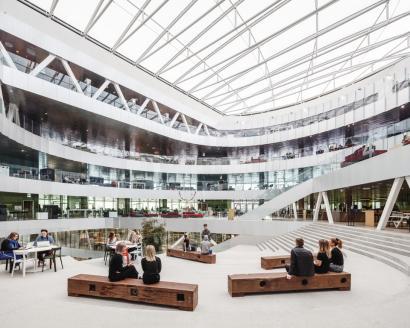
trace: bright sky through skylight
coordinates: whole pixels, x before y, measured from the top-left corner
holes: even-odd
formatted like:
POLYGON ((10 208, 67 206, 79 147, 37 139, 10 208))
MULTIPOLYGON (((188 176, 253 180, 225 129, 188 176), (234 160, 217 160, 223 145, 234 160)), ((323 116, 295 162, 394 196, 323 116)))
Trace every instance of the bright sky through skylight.
POLYGON ((343 86, 410 55, 410 1, 406 0, 250 0, 33 0, 29 2, 122 55, 160 77, 225 114, 246 114, 260 112, 300 102, 343 86))

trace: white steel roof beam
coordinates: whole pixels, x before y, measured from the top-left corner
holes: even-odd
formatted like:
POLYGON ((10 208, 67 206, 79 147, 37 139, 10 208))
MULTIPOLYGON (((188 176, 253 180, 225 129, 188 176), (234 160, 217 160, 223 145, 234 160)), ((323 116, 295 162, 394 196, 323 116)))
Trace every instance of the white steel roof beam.
POLYGON ((59 1, 60 0, 53 0, 51 5, 50 8, 48 15, 49 16, 53 16, 54 14, 55 9, 59 1))
MULTIPOLYGON (((290 46, 269 57, 265 60, 239 72, 225 78, 224 82, 216 89, 207 94, 202 98, 208 97, 221 88, 226 85, 231 83, 244 75, 249 72, 255 69, 261 65, 272 60, 277 57, 297 48, 315 39, 320 36, 325 34, 337 28, 362 15, 366 12, 371 10, 378 6, 382 3, 389 0, 382 0, 377 3, 370 6, 343 19, 338 21, 331 25, 323 29, 318 32, 306 37, 290 46)), ((227 67, 231 64, 237 60, 234 60, 223 67, 227 67)), ((203 83, 200 82, 196 85, 198 86, 203 83)), ((207 78, 201 81, 209 80, 207 78)), ((195 88, 194 86, 191 90, 195 88)), ((219 69, 223 70, 224 68, 219 69)), ((199 89, 195 90, 198 91, 199 89)))
POLYGON ((149 21, 150 21, 153 16, 170 0, 164 0, 156 9, 149 14, 147 18, 146 18, 135 28, 125 37, 123 39, 117 46, 116 49, 117 49, 136 33, 137 31, 149 21))
MULTIPOLYGON (((328 70, 328 69, 341 64, 345 61, 345 57, 355 58, 374 49, 382 46, 393 41, 410 36, 410 32, 387 39, 361 49, 359 51, 355 50, 350 52, 328 60, 322 63, 312 67, 310 66, 305 71, 298 72, 279 81, 273 84, 273 87, 280 87, 297 81, 305 78, 304 74, 305 74, 309 71, 314 71, 315 75, 320 72, 328 70), (324 65, 326 68, 321 69, 324 65), (353 57, 350 56, 354 53, 353 57), (325 66, 330 64, 330 66, 325 66)), ((256 92, 249 96, 243 98, 245 101, 266 92, 270 91, 270 88, 265 87, 261 90, 256 92)), ((230 101, 223 103, 219 102, 218 105, 223 106, 235 103, 240 103, 237 101, 230 101)), ((333 71, 332 74, 336 74, 333 71)))
POLYGON ((177 58, 187 49, 198 40, 213 27, 219 22, 233 10, 235 10, 235 6, 239 5, 245 0, 239 0, 234 4, 233 4, 226 10, 203 29, 192 39, 187 43, 185 44, 183 48, 176 53, 172 58, 157 71, 157 75, 161 74, 163 70, 167 67, 177 58))
MULTIPOLYGON (((310 59, 310 54, 306 54, 288 63, 269 72, 268 76, 261 77, 245 84, 233 90, 237 92, 242 91, 254 85, 254 84, 262 81, 269 77, 279 74, 285 71, 307 63, 310 59)), ((369 32, 369 27, 362 30, 338 40, 335 41, 317 50, 317 58, 318 58, 335 50, 338 48, 355 41, 361 37, 369 32)), ((404 13, 393 18, 389 21, 384 21, 376 25, 371 28, 370 33, 371 33, 384 27, 391 23, 399 20, 403 18, 408 16, 410 13, 404 13)), ((220 93, 214 96, 204 97, 204 100, 207 100, 224 95, 228 96, 213 104, 213 107, 232 96, 231 91, 220 93)), ((217 84, 215 83, 205 86, 208 87, 217 84)), ((219 87, 213 91, 217 91, 220 89, 219 87)))
MULTIPOLYGON (((197 51, 191 56, 190 56, 170 67, 167 69, 169 70, 183 63, 194 56, 209 48, 213 44, 218 42, 236 30, 240 28, 245 27, 239 31, 203 58, 203 61, 206 61, 239 37, 249 29, 262 21, 271 15, 286 4, 292 0, 287 0, 282 2, 279 0, 274 3, 270 6, 276 6, 265 12, 266 8, 253 16, 242 24, 238 26, 213 42, 208 44, 204 47, 197 51), (259 17, 248 25, 247 24, 257 17, 259 17), (264 14, 260 17, 257 16, 264 14)), ((187 75, 196 69, 201 63, 197 63, 178 77, 175 81, 174 84, 182 83, 191 78, 190 76, 188 79, 187 75)), ((193 76, 194 77, 203 73, 199 73, 193 76)), ((165 69, 164 73, 168 71, 165 69)))
MULTIPOLYGON (((353 34, 343 38, 335 41, 317 50, 317 59, 321 56, 325 55, 347 44, 355 41, 360 38, 364 35, 368 33, 369 29, 367 28, 353 34)), ((309 61, 310 54, 307 54, 269 72, 268 76, 273 76, 281 73, 289 69, 292 69, 296 67, 304 64, 309 61)), ((245 90, 252 86, 256 83, 260 82, 266 79, 267 77, 263 76, 233 90, 237 92, 245 90)), ((211 97, 212 96, 203 99, 207 100, 226 95, 226 97, 213 104, 214 107, 221 102, 224 101, 232 96, 231 91, 227 91, 216 95, 211 97)), ((372 27, 371 32, 378 30, 390 24, 388 21, 384 21, 372 27)), ((395 21, 403 18, 408 16, 410 13, 406 13, 395 17, 391 19, 395 21)), ((221 88, 217 88, 217 89, 213 91, 217 91, 221 88)), ((207 87, 211 86, 210 83, 207 87)), ((211 84, 215 85, 215 83, 211 84)))
POLYGON ((178 37, 184 33, 193 26, 199 22, 216 8, 225 0, 218 0, 221 1, 217 3, 209 9, 197 19, 190 24, 184 28, 165 43, 161 45, 149 53, 143 60, 153 55, 162 49, 167 45, 178 38, 178 37))
MULTIPOLYGON (((322 29, 318 32, 306 37, 283 50, 279 53, 286 53, 320 36, 329 32, 374 9, 383 4, 389 0, 381 0, 336 22, 322 29)), ((263 44, 292 27, 298 24, 316 14, 316 10, 307 15, 270 36, 259 42, 259 43, 263 44)), ((226 78, 225 80, 233 78, 236 79, 244 75, 247 70, 252 70, 262 65, 278 56, 276 54, 269 57, 265 60, 226 78)), ((252 46, 236 57, 234 55, 230 57, 232 59, 216 71, 218 73, 222 71, 245 56, 251 51, 253 51, 255 46, 252 46)), ((216 74, 214 73, 201 80, 188 91, 193 92, 201 85, 213 77, 216 74)), ((318 8, 318 11, 321 11, 337 1, 338 0, 333 0, 318 8)), ((226 60, 222 61, 226 63, 226 60)), ((217 66, 218 64, 213 65, 217 66)))
POLYGON ((188 5, 184 7, 184 8, 168 25, 157 37, 143 52, 135 62, 137 66, 142 60, 151 50, 162 38, 163 36, 167 34, 172 27, 173 26, 181 19, 198 0, 192 0, 188 5))
POLYGON ((88 23, 83 32, 84 36, 85 34, 86 36, 91 29, 97 22, 108 8, 111 4, 113 1, 114 0, 109 0, 102 10, 100 12, 100 9, 105 0, 100 0, 95 9, 88 23))
POLYGON ((120 36, 114 44, 114 45, 111 50, 112 51, 114 52, 118 47, 125 36, 134 24, 136 21, 144 11, 151 1, 152 0, 146 0, 142 6, 143 7, 139 8, 137 12, 127 26, 123 31, 120 36))
MULTIPOLYGON (((316 14, 316 10, 314 10, 309 13, 298 19, 290 24, 271 34, 249 47, 245 49, 235 53, 211 66, 210 69, 217 69, 216 72, 219 73, 232 64, 241 59, 254 50, 262 46, 268 42, 292 28, 298 25, 316 14), (219 68, 217 68, 225 63, 227 63, 219 68)), ((211 77, 203 79, 199 83, 189 90, 189 92, 193 92, 201 85, 214 76, 212 74, 211 77)), ((318 9, 319 11, 323 10, 327 8, 340 0, 332 0, 327 3, 319 8, 318 9)), ((184 80, 184 82, 189 80, 209 70, 209 69, 203 72, 195 74, 184 80)))
MULTIPOLYGON (((387 57, 380 59, 373 60, 355 65, 351 67, 346 68, 339 73, 346 72, 336 77, 337 78, 347 75, 361 69, 379 62, 388 60, 398 58, 398 60, 402 60, 410 55, 410 53, 396 53, 398 54, 393 54, 387 57)), ((293 86, 280 92, 276 93, 276 98, 277 100, 281 99, 280 95, 286 95, 283 97, 286 97, 300 93, 299 90, 294 91, 295 89, 304 84, 304 82, 293 86), (295 92, 287 93, 291 91, 295 92)), ((247 108, 243 108, 244 113, 246 113, 253 108, 270 102, 271 98, 269 97, 247 108)), ((333 80, 334 72, 330 72, 323 75, 310 80, 309 83, 331 76, 332 78, 329 80, 332 81, 333 80)), ((314 85, 310 85, 304 90, 306 90, 322 85, 328 81, 324 81, 314 85)), ((225 112, 231 112, 226 109, 225 112)))

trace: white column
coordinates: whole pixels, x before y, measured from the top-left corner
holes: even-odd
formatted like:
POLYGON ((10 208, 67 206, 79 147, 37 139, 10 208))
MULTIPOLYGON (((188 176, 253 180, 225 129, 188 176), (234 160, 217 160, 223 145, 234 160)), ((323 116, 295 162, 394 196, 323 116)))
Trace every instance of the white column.
POLYGON ((169 126, 170 127, 172 128, 176 121, 179 116, 179 114, 181 113, 177 112, 172 119, 169 126))
POLYGON ((164 124, 165 124, 161 113, 159 109, 158 105, 156 101, 152 100, 152 102, 154 109, 156 112, 159 118, 161 123, 164 124))
POLYGON ((199 132, 202 127, 203 123, 200 123, 197 128, 195 132, 195 135, 198 135, 199 132))
POLYGON ((334 224, 334 222, 333 218, 329 201, 328 197, 327 192, 322 192, 323 198, 325 205, 328 221, 329 224, 334 224))
POLYGON ((74 84, 75 87, 78 93, 84 94, 78 82, 78 81, 75 76, 71 69, 71 68, 68 63, 65 59, 60 58, 61 61, 67 73, 71 79, 74 84))
POLYGON ((298 219, 297 212, 296 202, 293 202, 292 204, 293 208, 294 218, 295 221, 298 219))
POLYGON ((204 124, 203 126, 205 131, 208 136, 210 136, 210 133, 208 128, 207 125, 204 124))
POLYGON ((184 124, 186 128, 188 133, 190 134, 191 132, 185 116, 184 114, 181 114, 182 119, 184 124))
POLYGON ((406 180, 409 187, 410 189, 410 176, 405 177, 406 180))
MULTIPOLYGON (((401 178, 395 178, 392 187, 390 191, 384 208, 377 227, 376 229, 380 231, 386 227, 389 218, 393 209, 394 205, 395 204, 401 188, 404 181, 404 177, 399 177, 401 178)), ((408 181, 407 178, 406 176, 406 180, 408 181)))
POLYGON ((314 213, 313 222, 318 221, 319 214, 320 208, 320 206, 322 202, 323 197, 322 192, 319 192, 318 195, 317 201, 315 206, 314 213))
POLYGON ((36 76, 45 68, 57 57, 55 55, 49 54, 46 58, 33 69, 30 73, 30 75, 36 76))
POLYGON ((125 110, 130 111, 129 107, 120 87, 117 83, 114 83, 114 87, 116 91, 124 106, 125 110))
POLYGON ((2 43, 0 41, 0 51, 3 55, 8 66, 12 68, 17 69, 9 54, 5 48, 4 47, 2 43))
POLYGON ((5 115, 6 113, 6 108, 4 102, 2 90, 2 84, 0 79, 0 114, 1 114, 5 115))
POLYGON ((107 87, 111 82, 110 80, 105 80, 98 90, 95 93, 92 98, 95 99, 97 99, 100 95, 107 87))
POLYGON ((143 111, 147 105, 148 103, 151 99, 147 98, 146 98, 143 103, 140 107, 137 112, 137 115, 140 115, 143 111))
POLYGON ((7 118, 11 121, 15 123, 19 126, 20 126, 19 109, 17 105, 13 103, 10 103, 9 106, 8 115, 7 113, 7 118))

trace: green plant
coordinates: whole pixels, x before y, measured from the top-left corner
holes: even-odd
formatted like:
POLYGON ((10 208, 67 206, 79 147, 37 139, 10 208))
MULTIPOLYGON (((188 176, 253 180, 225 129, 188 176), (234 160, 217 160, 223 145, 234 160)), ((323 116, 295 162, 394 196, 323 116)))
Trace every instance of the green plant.
POLYGON ((162 246, 163 246, 166 234, 166 230, 164 224, 158 224, 158 221, 154 219, 144 220, 142 223, 142 229, 143 243, 144 247, 148 245, 154 245, 156 252, 162 251, 162 246))

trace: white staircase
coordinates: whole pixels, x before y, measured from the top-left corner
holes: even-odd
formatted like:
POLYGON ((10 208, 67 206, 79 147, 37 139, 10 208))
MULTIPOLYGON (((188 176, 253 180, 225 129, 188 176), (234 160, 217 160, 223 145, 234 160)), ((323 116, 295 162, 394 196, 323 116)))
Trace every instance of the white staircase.
MULTIPOLYGON (((321 223, 313 223, 297 230, 289 233, 274 237, 268 241, 264 241, 265 245, 273 244, 280 248, 278 252, 283 253, 289 253, 294 246, 294 242, 295 238, 300 237, 304 239, 306 248, 310 250, 318 250, 318 239, 329 239, 333 237, 337 237, 343 240, 343 249, 374 259, 390 266, 410 276, 410 234, 370 230, 365 228, 361 228, 337 225, 332 225, 321 223)), ((272 248, 267 247, 275 252, 272 248)))

